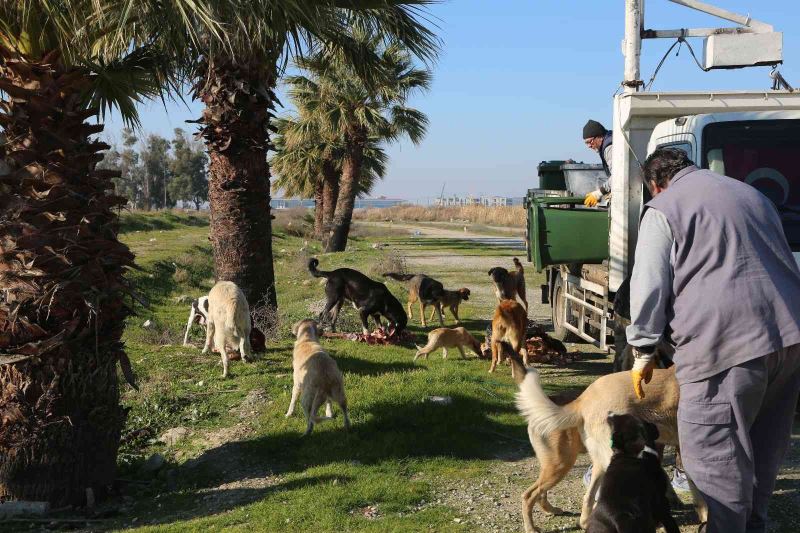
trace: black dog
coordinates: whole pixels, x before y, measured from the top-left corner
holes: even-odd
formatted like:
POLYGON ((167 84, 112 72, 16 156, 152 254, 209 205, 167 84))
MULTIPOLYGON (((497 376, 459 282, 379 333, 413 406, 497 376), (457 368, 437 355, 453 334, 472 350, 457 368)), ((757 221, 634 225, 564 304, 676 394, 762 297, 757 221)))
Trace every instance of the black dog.
POLYGON ((390 333, 398 333, 407 327, 407 315, 401 304, 391 293, 384 284, 373 280, 360 272, 347 268, 342 268, 331 271, 321 271, 317 269, 319 262, 316 258, 311 258, 308 264, 308 270, 314 277, 322 277, 328 280, 325 289, 327 299, 326 306, 319 316, 319 322, 322 323, 324 317, 331 314, 331 328, 334 332, 340 310, 345 300, 351 301, 358 311, 362 323, 364 334, 369 333, 368 319, 371 315, 378 326, 382 329, 381 314, 390 322, 390 333))
POLYGON ((670 511, 670 505, 666 495, 669 481, 661 466, 658 454, 654 448, 658 433, 657 427, 628 414, 616 415, 612 414, 607 418, 612 430, 611 445, 614 451, 610 464, 602 480, 598 502, 589 519, 587 533, 655 533, 658 524, 663 525, 667 533, 679 533, 679 529, 670 511))

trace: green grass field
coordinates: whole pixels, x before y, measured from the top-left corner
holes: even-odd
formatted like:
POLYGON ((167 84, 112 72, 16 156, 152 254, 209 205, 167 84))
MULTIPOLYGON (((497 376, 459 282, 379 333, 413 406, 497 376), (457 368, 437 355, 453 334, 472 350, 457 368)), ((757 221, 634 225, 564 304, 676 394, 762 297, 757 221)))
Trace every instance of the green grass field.
MULTIPOLYGON (((536 475, 524 421, 517 413, 512 399, 516 389, 506 366, 489 376, 487 360, 459 360, 457 352, 444 361, 436 352, 427 361, 413 362, 414 346, 375 347, 344 340, 324 341, 344 374, 353 427, 345 433, 341 416, 318 426, 310 437, 301 437, 306 425, 300 409, 293 419, 284 418, 291 387, 291 323, 313 315, 308 306, 324 298, 322 287, 304 269, 308 256, 318 254, 323 270, 346 265, 372 274, 405 260, 413 272, 415 261, 428 261, 428 271, 448 284, 465 283, 485 292, 463 305, 461 313, 464 323, 480 341, 493 304, 483 262, 509 261, 515 251, 452 239, 415 238, 402 232, 375 233, 374 228, 352 241, 347 253, 319 255, 319 247, 304 244, 304 239, 277 232, 274 242, 281 324, 280 337, 251 363, 231 362, 229 379, 223 380, 218 354, 201 355, 202 333, 198 326, 193 331, 192 346, 181 346, 190 298, 206 293, 214 281, 206 221, 201 215, 125 215, 123 239, 136 254, 141 271, 131 273, 139 292, 151 302, 129 318, 124 340, 141 388, 139 393, 122 384, 124 405, 130 409, 120 454, 120 495, 109 504, 110 514, 88 524, 89 530, 188 531, 521 531, 518 496, 536 475), (186 428, 183 439, 168 445, 157 439, 171 428, 186 428), (162 467, 147 472, 147 460, 155 453, 166 458, 162 467), (447 406, 428 401, 431 396, 450 396, 453 402, 447 406)), ((586 353, 581 361, 566 368, 541 367, 542 379, 553 391, 584 386, 610 369, 610 363, 602 354, 586 353)), ((550 497, 553 502, 572 511, 580 511, 582 467, 550 497)), ((534 520, 548 530, 575 531, 577 516, 547 518, 538 510, 534 520)), ((415 342, 424 345, 426 334, 415 317, 410 323, 415 342)), ((529 299, 540 281, 532 271, 528 276, 529 299)), ((392 282, 389 286, 405 304, 403 286, 392 282)), ((341 324, 356 325, 352 309, 341 324)), ((693 516, 685 510, 680 521, 691 524, 693 516)), ((799 515, 795 507, 786 517, 795 521, 799 515)))

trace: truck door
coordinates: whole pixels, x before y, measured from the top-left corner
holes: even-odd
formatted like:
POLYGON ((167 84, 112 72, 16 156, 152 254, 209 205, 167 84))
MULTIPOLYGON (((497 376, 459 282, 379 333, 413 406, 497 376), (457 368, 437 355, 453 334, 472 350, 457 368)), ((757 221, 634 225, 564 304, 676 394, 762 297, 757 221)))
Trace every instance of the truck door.
POLYGON ((796 259, 800 259, 800 119, 783 119, 779 120, 758 120, 717 122, 709 124, 703 130, 702 156, 700 161, 703 167, 750 184, 770 199, 776 206, 780 214, 787 239, 796 259))

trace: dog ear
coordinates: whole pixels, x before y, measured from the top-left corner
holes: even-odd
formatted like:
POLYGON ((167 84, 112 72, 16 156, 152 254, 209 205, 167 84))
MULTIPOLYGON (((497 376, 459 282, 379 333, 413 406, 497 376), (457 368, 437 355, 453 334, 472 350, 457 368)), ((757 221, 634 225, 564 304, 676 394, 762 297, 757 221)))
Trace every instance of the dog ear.
POLYGON ((292 329, 292 334, 295 336, 297 336, 298 332, 300 326, 303 321, 302 320, 293 324, 292 329))
POLYGON ((657 441, 660 435, 658 428, 653 424, 649 422, 645 421, 643 423, 645 428, 646 434, 649 441, 657 441))

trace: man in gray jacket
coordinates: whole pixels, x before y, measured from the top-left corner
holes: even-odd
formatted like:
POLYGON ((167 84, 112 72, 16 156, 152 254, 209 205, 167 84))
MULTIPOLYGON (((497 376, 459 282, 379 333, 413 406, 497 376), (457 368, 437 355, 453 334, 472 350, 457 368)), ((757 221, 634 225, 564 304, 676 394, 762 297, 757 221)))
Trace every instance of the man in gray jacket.
POLYGON ((695 167, 683 150, 661 149, 648 157, 642 175, 653 196, 642 217, 631 282, 631 324, 627 330, 628 342, 634 347, 635 365, 631 373, 637 397, 644 397, 654 364, 652 355, 655 345, 663 339, 675 346, 674 360, 680 389, 678 425, 682 459, 687 472, 702 494, 709 508, 707 533, 763 532, 766 528, 768 502, 781 463, 788 446, 800 383, 800 276, 774 205, 756 189, 742 182, 695 167))

